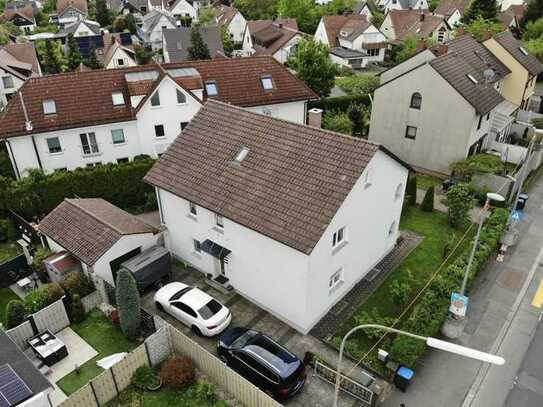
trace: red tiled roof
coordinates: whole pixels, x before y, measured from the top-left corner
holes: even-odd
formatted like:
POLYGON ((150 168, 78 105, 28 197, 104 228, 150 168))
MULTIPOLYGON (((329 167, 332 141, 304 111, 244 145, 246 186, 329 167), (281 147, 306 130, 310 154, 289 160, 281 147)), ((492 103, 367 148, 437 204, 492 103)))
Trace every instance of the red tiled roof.
POLYGON ((276 20, 255 20, 247 22, 247 28, 253 39, 253 45, 257 55, 274 55, 280 48, 297 35, 306 35, 298 30, 298 26, 295 19, 278 19, 276 20))
POLYGON ((67 8, 71 6, 85 14, 89 13, 88 12, 88 9, 87 0, 57 0, 56 6, 57 14, 62 14, 67 8))
POLYGON ((459 11, 461 16, 463 17, 465 12, 467 8, 471 2, 471 0, 441 0, 438 5, 436 9, 434 10, 434 14, 439 15, 445 16, 446 18, 450 17, 457 9, 459 11))
POLYGON ((35 23, 34 11, 31 5, 30 4, 22 8, 6 10, 4 12, 0 19, 3 22, 7 21, 11 21, 16 15, 19 15, 34 23, 35 23))
POLYGON ((443 18, 434 15, 428 11, 412 10, 390 10, 389 13, 397 40, 404 40, 409 37, 422 38, 427 38, 433 35, 434 31, 444 22, 443 18))
MULTIPOLYGON (((29 119, 34 127, 30 133, 25 130, 25 119, 20 97, 14 97, 7 105, 4 116, 0 120, 0 139, 20 135, 124 121, 135 120, 135 109, 131 107, 129 102, 131 94, 141 94, 142 89, 131 89, 125 79, 125 73, 159 70, 155 64, 130 68, 107 70, 96 70, 88 72, 76 72, 33 78, 25 82, 18 93, 23 96, 29 119), (42 109, 43 100, 55 100, 57 114, 45 116, 42 109), (111 94, 116 91, 124 93, 126 105, 113 107, 111 94)), ((199 72, 200 77, 175 78, 181 85, 188 89, 195 89, 203 80, 216 80, 219 94, 215 99, 240 106, 245 107, 305 100, 316 98, 316 94, 303 82, 298 79, 279 63, 270 57, 252 57, 250 58, 217 59, 205 61, 192 61, 181 63, 163 64, 164 69, 183 68, 194 68, 199 72), (267 92, 262 88, 261 79, 262 75, 272 75, 276 89, 267 92)), ((147 83, 142 91, 149 91, 150 87, 147 83)))
POLYGON ((37 74, 41 73, 40 72, 39 64, 35 47, 33 42, 27 42, 25 43, 16 43, 8 44, 3 48, 18 60, 30 64, 32 67, 32 71, 37 74))

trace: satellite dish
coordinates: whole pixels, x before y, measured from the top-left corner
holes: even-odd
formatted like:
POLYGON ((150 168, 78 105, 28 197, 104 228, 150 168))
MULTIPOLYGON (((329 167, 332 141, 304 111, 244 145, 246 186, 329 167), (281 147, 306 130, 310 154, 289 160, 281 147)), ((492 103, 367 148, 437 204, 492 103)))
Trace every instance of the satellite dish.
POLYGON ((494 70, 490 68, 488 68, 483 71, 483 76, 485 80, 485 82, 489 82, 494 80, 496 76, 496 74, 494 70))

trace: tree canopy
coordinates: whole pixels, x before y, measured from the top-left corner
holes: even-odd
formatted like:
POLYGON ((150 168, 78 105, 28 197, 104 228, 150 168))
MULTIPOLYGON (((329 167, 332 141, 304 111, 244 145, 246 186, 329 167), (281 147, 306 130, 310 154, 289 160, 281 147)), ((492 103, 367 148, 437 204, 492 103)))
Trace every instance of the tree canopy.
POLYGON ((198 60, 211 59, 210 51, 207 45, 203 39, 199 31, 198 27, 193 27, 191 30, 191 44, 188 49, 188 60, 198 60))
POLYGON ((496 0, 473 0, 466 12, 463 20, 465 23, 469 23, 478 18, 481 18, 485 20, 495 20, 497 16, 498 12, 498 6, 496 0))

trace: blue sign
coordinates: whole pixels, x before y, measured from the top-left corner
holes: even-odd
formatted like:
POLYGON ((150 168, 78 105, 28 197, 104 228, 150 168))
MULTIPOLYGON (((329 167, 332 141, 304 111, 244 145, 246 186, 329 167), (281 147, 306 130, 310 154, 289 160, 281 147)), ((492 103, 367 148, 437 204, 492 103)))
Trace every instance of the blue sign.
POLYGON ((451 304, 449 309, 452 314, 462 317, 466 315, 467 305, 468 307, 469 297, 453 292, 451 295, 451 304))
POLYGON ((514 220, 518 221, 521 220, 522 215, 519 211, 515 210, 516 211, 513 211, 511 215, 511 219, 514 220))

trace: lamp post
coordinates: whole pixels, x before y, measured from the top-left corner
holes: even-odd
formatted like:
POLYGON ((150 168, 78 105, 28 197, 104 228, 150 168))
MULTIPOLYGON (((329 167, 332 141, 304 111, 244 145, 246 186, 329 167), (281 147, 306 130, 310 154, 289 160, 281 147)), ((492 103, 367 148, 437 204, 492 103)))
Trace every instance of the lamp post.
POLYGON ((502 357, 495 355, 483 352, 467 347, 430 337, 426 337, 403 331, 390 327, 373 324, 364 324, 352 328, 343 338, 340 348, 336 376, 333 407, 337 407, 341 378, 341 366, 344 348, 347 339, 355 332, 362 329, 377 329, 398 334, 425 341, 428 346, 448 352, 456 354, 473 359, 498 365, 502 365, 506 362, 502 357))

